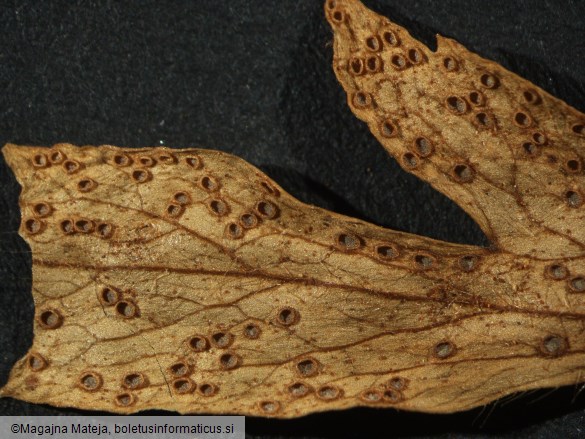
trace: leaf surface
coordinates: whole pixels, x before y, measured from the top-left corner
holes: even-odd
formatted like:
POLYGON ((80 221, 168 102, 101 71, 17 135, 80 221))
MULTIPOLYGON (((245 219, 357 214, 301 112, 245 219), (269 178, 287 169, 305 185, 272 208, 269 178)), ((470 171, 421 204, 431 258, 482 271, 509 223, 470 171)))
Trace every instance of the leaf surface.
POLYGON ((348 103, 353 112, 364 121, 386 150, 395 157, 405 170, 424 180, 457 203, 473 217, 495 246, 517 254, 546 259, 579 257, 585 249, 585 210, 580 208, 585 201, 583 152, 585 148, 585 115, 497 64, 470 52, 454 40, 437 36, 438 49, 435 53, 409 35, 407 31, 366 8, 357 0, 333 0, 326 3, 326 13, 335 33, 333 69, 348 95, 348 103))
POLYGON ((28 354, 16 364, 1 394, 32 402, 125 413, 149 409, 174 410, 183 413, 237 413, 260 416, 294 417, 314 412, 363 405, 442 413, 469 409, 517 391, 582 382, 585 366, 585 273, 583 243, 583 115, 501 67, 472 54, 451 40, 440 39, 436 54, 411 38, 406 31, 351 0, 328 0, 324 8, 335 32, 335 69, 353 111, 368 124, 381 143, 407 169, 453 199, 477 221, 495 245, 490 249, 447 243, 382 228, 301 203, 251 165, 226 153, 196 149, 85 147, 61 144, 49 148, 6 145, 2 151, 23 188, 20 199, 22 222, 20 232, 33 252, 34 342, 28 354), (392 67, 401 58, 405 66, 392 67))

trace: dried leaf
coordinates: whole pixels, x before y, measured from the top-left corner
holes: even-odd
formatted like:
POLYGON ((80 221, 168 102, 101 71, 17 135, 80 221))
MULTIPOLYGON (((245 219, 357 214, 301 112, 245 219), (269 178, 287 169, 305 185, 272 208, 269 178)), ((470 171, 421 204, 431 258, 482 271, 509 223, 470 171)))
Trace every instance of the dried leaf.
POLYGON ((353 112, 368 125, 371 131, 390 154, 394 156, 405 170, 424 180, 456 202, 475 219, 492 243, 498 248, 519 255, 545 259, 577 258, 583 255, 585 239, 584 212, 581 206, 585 200, 583 152, 585 148, 585 115, 536 86, 499 66, 470 52, 454 40, 437 36, 438 49, 435 53, 410 36, 406 30, 369 10, 356 0, 332 0, 325 3, 327 16, 335 32, 334 71, 348 94, 348 103, 353 112))
POLYGON ((93 148, 59 144, 51 148, 7 146, 2 149, 21 186, 22 233, 33 251, 34 341, 30 352, 16 364, 1 394, 33 402, 125 413, 154 408, 190 413, 238 413, 289 418, 319 411, 363 405, 433 412, 451 412, 475 407, 516 391, 582 382, 585 369, 585 287, 582 153, 584 146, 585 116, 497 65, 473 55, 453 41, 441 39, 436 54, 411 38, 406 31, 351 0, 328 0, 324 9, 335 30, 335 70, 348 93, 350 106, 404 167, 452 198, 472 215, 494 243, 494 249, 452 244, 388 230, 300 203, 258 170, 238 158, 220 152, 200 150, 93 148))

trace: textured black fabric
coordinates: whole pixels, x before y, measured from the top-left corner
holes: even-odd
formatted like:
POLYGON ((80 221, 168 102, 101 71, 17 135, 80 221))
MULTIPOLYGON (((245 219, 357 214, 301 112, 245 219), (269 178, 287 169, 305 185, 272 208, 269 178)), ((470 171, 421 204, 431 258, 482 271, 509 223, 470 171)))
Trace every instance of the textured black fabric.
MULTIPOLYGON (((255 0, 92 2, 62 0, 48 2, 16 1, 0 7, 0 142, 48 145, 63 141, 79 144, 112 144, 135 147, 159 145, 213 148, 236 154, 258 166, 300 200, 401 230, 455 242, 488 245, 480 229, 452 202, 404 171, 381 148, 365 126, 350 113, 345 97, 332 72, 331 31, 324 20, 321 0, 255 0)), ((434 46, 434 33, 450 36, 482 55, 495 60, 580 109, 585 111, 585 2, 578 0, 491 1, 479 0, 369 0, 366 4, 410 29, 415 36, 434 46)), ((550 392, 536 392, 461 414, 438 416, 369 409, 360 409, 314 415, 297 420, 283 421, 247 418, 249 437, 267 438, 416 437, 444 436, 455 437, 583 437, 585 433, 585 397, 576 386, 550 392)), ((0 384, 5 384, 10 367, 25 353, 32 340, 31 258, 28 247, 17 235, 19 220, 17 201, 19 189, 4 161, 0 157, 0 384)), ((0 414, 61 414, 75 411, 28 404, 4 398, 0 402, 0 414)))

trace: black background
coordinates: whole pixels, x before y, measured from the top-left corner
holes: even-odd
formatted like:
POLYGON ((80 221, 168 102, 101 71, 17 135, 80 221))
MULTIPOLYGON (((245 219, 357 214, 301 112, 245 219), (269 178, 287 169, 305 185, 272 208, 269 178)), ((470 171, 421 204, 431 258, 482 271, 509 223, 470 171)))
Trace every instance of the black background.
MULTIPOLYGON (((58 142, 93 145, 200 147, 216 149, 239 155, 267 173, 298 199, 388 227, 455 242, 488 245, 477 226, 453 203, 404 171, 382 150, 365 126, 350 113, 344 95, 331 70, 332 34, 324 18, 320 0, 244 0, 150 1, 129 2, 19 1, 0 7, 0 143, 51 145, 58 142)), ((366 5, 407 27, 417 37, 433 47, 436 32, 456 39, 481 55, 497 61, 583 111, 585 107, 585 2, 578 0, 558 1, 456 0, 368 0, 366 5)), ((461 436, 585 437, 585 394, 576 386, 556 390, 534 392, 462 414, 435 416, 386 410, 360 409, 314 415, 291 421, 246 418, 249 437, 412 437, 461 436)), ((10 368, 29 348, 32 338, 31 260, 27 245, 18 237, 18 185, 0 157, 0 385, 6 382, 10 368)), ((75 411, 0 399, 0 414, 67 414, 75 411)))

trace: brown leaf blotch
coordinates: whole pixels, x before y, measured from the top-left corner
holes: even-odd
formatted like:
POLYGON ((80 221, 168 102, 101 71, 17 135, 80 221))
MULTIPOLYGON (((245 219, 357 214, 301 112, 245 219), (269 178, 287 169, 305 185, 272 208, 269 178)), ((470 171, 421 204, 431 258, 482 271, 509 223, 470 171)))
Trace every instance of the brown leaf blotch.
POLYGON ((182 361, 180 361, 173 364, 169 367, 170 374, 174 377, 183 377, 190 374, 190 365, 182 361))
POLYGON ((401 391, 406 389, 408 385, 409 381, 406 379, 402 377, 394 377, 389 380, 387 384, 390 388, 401 391))
POLYGON ((345 251, 354 251, 360 249, 364 244, 362 238, 352 233, 341 233, 337 235, 335 240, 338 248, 345 251))
POLYGON ((45 230, 46 226, 45 222, 39 219, 35 218, 31 218, 24 220, 24 227, 27 233, 31 235, 35 235, 41 233, 45 230))
POLYGON ((433 255, 428 253, 419 253, 414 255, 414 263, 415 267, 419 270, 428 270, 436 267, 437 262, 437 258, 433 255))
POLYGON ((62 326, 63 322, 63 317, 59 311, 55 309, 50 309, 41 311, 37 319, 40 326, 45 329, 56 329, 62 326))
POLYGON ((398 134, 398 128, 396 123, 389 119, 385 119, 380 125, 380 132, 383 137, 390 138, 396 137, 398 134))
POLYGON ((359 395, 360 399, 369 404, 374 403, 380 402, 382 399, 382 392, 376 389, 366 389, 359 395))
POLYGON ((75 160, 72 160, 68 159, 63 162, 62 166, 64 170, 65 170, 67 174, 74 174, 78 172, 82 169, 83 165, 83 164, 75 160))
POLYGON ((157 164, 156 160, 152 157, 148 156, 139 156, 136 161, 140 165, 146 167, 153 167, 157 164))
POLYGON ((106 286, 102 288, 99 297, 100 301, 106 306, 112 306, 116 304, 120 300, 121 296, 120 291, 116 288, 110 286, 106 286))
POLYGON ((133 171, 131 175, 133 180, 138 183, 145 183, 151 180, 152 178, 152 174, 149 170, 143 169, 137 169, 133 171))
POLYGON ((77 184, 77 187, 80 192, 85 193, 90 192, 95 189, 98 185, 98 183, 94 180, 90 178, 84 178, 80 180, 79 180, 77 184))
POLYGON ((392 260, 398 258, 400 255, 400 251, 397 246, 393 243, 386 243, 376 246, 375 250, 375 254, 379 259, 386 260, 392 260))
POLYGON ((59 164, 66 160, 66 155, 60 151, 58 150, 54 150, 56 151, 51 152, 49 156, 49 159, 52 164, 59 164))
POLYGON ((280 412, 281 405, 278 401, 270 400, 266 401, 261 401, 259 404, 260 410, 266 415, 270 415, 268 416, 275 415, 279 410, 280 412))
POLYGON ((198 387, 197 392, 201 395, 205 397, 210 397, 216 395, 219 389, 218 388, 215 384, 209 383, 203 383, 198 387))
POLYGON ((379 36, 377 35, 373 35, 367 38, 366 38, 365 42, 367 49, 373 52, 377 52, 381 50, 382 48, 382 42, 379 36))
POLYGON ((419 156, 424 158, 428 157, 432 155, 434 151, 434 147, 432 142, 427 138, 422 136, 416 138, 413 143, 414 148, 414 152, 419 156))
POLYGON ((141 372, 132 372, 125 375, 122 380, 122 387, 127 389, 132 390, 140 389, 148 385, 148 380, 146 376, 141 372))
POLYGON ((223 349, 227 348, 232 345, 235 339, 234 335, 228 332, 219 331, 211 335, 211 340, 212 344, 216 347, 223 349))
POLYGON ((384 42, 390 46, 391 46, 395 47, 400 45, 400 40, 396 33, 392 30, 391 29, 387 29, 382 32, 382 34, 384 42))
POLYGON ((43 218, 49 216, 53 211, 52 207, 48 203, 42 202, 38 203, 36 203, 33 207, 33 211, 36 217, 43 218))
POLYGON ((289 326, 294 325, 298 323, 300 319, 300 313, 295 309, 291 307, 284 307, 278 311, 276 319, 277 323, 283 326, 289 326))
POLYGON ((187 205, 191 203, 191 198, 189 194, 187 192, 183 191, 177 191, 173 196, 173 202, 174 202, 182 206, 183 206, 187 205))
POLYGON ((515 113, 514 118, 514 124, 519 127, 522 128, 528 128, 532 126, 533 122, 533 121, 530 115, 524 112, 520 111, 519 111, 515 113))
POLYGON ((406 152, 402 155, 401 160, 401 162, 406 169, 409 170, 414 170, 419 167, 420 162, 417 156, 414 154, 410 152, 406 152))
POLYGON ((322 400, 327 401, 332 401, 337 399, 342 396, 343 392, 338 386, 332 385, 325 385, 318 388, 316 392, 317 397, 322 400))
POLYGON ((238 223, 232 222, 226 226, 225 231, 225 235, 230 238, 233 239, 239 239, 243 237, 244 235, 244 230, 238 223))
POLYGON ((73 220, 69 219, 65 219, 60 222, 60 228, 63 233, 67 235, 70 235, 75 233, 75 229, 73 220))
POLYGON ((113 157, 113 162, 115 166, 122 167, 130 166, 133 162, 132 158, 127 154, 119 153, 120 154, 115 154, 113 157))
POLYGON ((574 133, 581 136, 585 136, 585 124, 581 123, 576 123, 578 124, 574 124, 571 128, 573 133, 574 133))
POLYGON ((190 156, 185 158, 185 162, 191 167, 195 169, 200 169, 203 167, 203 163, 200 157, 195 155, 194 156, 190 156))
POLYGON ((465 272, 470 272, 475 270, 480 262, 480 260, 479 256, 473 255, 467 255, 460 257, 458 260, 458 265, 461 270, 465 272))
POLYGON ((177 218, 181 216, 184 212, 185 209, 183 205, 176 203, 173 202, 168 205, 166 209, 166 213, 169 217, 173 218, 177 218))
POLYGON ((219 361, 221 368, 227 370, 231 370, 236 368, 240 366, 242 362, 242 358, 237 354, 233 352, 228 351, 220 356, 219 361))
POLYGON ((110 223, 102 222, 101 222, 96 225, 96 230, 97 236, 103 239, 107 239, 111 238, 114 232, 115 227, 110 223))
POLYGON ((206 201, 206 204, 211 213, 217 216, 225 216, 230 213, 229 205, 224 201, 220 199, 216 198, 211 198, 206 201))
POLYGON ((352 102, 355 107, 360 108, 366 108, 372 105, 372 98, 371 94, 361 91, 357 91, 354 95, 352 99, 352 102))
POLYGON ((86 218, 78 218, 74 220, 74 229, 76 232, 88 234, 88 233, 92 233, 95 229, 95 223, 92 221, 86 218))
POLYGON ((565 354, 569 348, 569 344, 566 338, 558 335, 549 335, 542 340, 540 347, 541 352, 546 356, 553 357, 557 357, 565 354))
POLYGON ((220 186, 219 182, 213 177, 212 176, 204 175, 199 181, 200 187, 206 191, 209 192, 214 192, 219 190, 220 186))
POLYGON ((474 90, 469 93, 469 101, 473 106, 480 107, 484 106, 486 104, 486 100, 485 96, 482 92, 477 90, 474 90))
POLYGON ((450 72, 454 72, 458 70, 459 66, 459 64, 457 60, 451 57, 446 57, 444 58, 443 59, 443 66, 446 71, 450 72))
POLYGON ((156 157, 156 160, 162 164, 169 165, 176 164, 178 160, 177 161, 177 157, 173 154, 168 152, 164 152, 162 153, 158 153, 156 157))
POLYGON ((399 403, 403 401, 404 397, 401 391, 394 388, 389 388, 384 391, 382 396, 383 400, 384 401, 391 404, 395 404, 399 403))
POLYGON ((456 164, 451 171, 451 175, 456 182, 463 183, 470 183, 474 180, 475 176, 475 172, 472 167, 466 164, 456 164))
POLYGON ((532 140, 533 140, 535 144, 542 146, 547 144, 548 140, 545 134, 537 131, 532 134, 532 140))
POLYGON ((120 406, 121 407, 128 407, 133 405, 136 403, 137 399, 136 395, 129 393, 123 393, 116 395, 116 396, 114 400, 116 405, 120 406))
POLYGON ((189 378, 178 378, 173 380, 171 385, 176 394, 188 394, 194 392, 196 389, 196 384, 189 378))
POLYGON ((392 67, 399 71, 406 69, 409 65, 409 63, 404 55, 400 53, 396 53, 398 54, 394 54, 391 58, 391 63, 392 67))
POLYGON ((99 373, 92 371, 88 371, 81 374, 79 378, 79 385, 81 389, 89 392, 93 392, 98 390, 102 387, 103 383, 103 378, 99 373))
POLYGON ((522 94, 523 97, 525 101, 529 104, 536 105, 541 103, 541 99, 540 96, 536 90, 532 89, 526 89, 522 94))
POLYGON ((577 276, 570 279, 569 284, 570 290, 573 292, 582 293, 580 292, 585 292, 585 277, 583 276, 577 276))
POLYGON ((27 360, 27 364, 30 370, 34 372, 38 372, 48 367, 48 361, 41 355, 34 352, 29 354, 27 360))
POLYGON ((449 111, 456 115, 461 115, 467 112, 469 107, 467 102, 464 98, 457 96, 451 96, 446 99, 446 105, 449 111))
POLYGON ((210 347, 210 345, 208 339, 204 336, 200 335, 196 335, 191 337, 190 337, 188 341, 188 345, 191 350, 195 352, 202 352, 207 351, 210 347))
POLYGON ((435 345, 432 349, 432 355, 439 360, 443 360, 453 356, 457 350, 455 346, 452 342, 448 341, 442 341, 435 345))
POLYGON ((279 197, 280 195, 280 191, 271 183, 267 181, 263 181, 260 183, 260 187, 269 195, 276 196, 274 197, 279 197))
POLYGON ((486 88, 489 89, 493 89, 497 88, 500 84, 499 78, 498 77, 494 75, 489 73, 486 73, 481 75, 480 80, 481 84, 486 88))
POLYGON ((121 317, 125 319, 130 319, 141 316, 140 315, 139 309, 136 303, 131 300, 121 300, 116 304, 115 309, 117 314, 121 317))
POLYGON ((256 339, 260 337, 262 331, 258 325, 254 323, 250 323, 245 326, 243 332, 244 336, 250 339, 256 339))
POLYGON ((275 219, 279 216, 280 210, 276 204, 268 200, 262 200, 257 203, 255 209, 258 214, 263 218, 268 219, 275 219))
POLYGON ((300 360, 296 363, 296 369, 299 375, 303 377, 311 377, 317 375, 319 372, 320 366, 317 360, 313 358, 309 357, 308 358, 304 358, 300 360))
POLYGON ((569 190, 564 193, 564 197, 566 202, 569 207, 573 208, 577 208, 581 207, 584 203, 584 198, 582 194, 578 191, 573 190, 569 190))
POLYGON ((48 160, 46 155, 41 153, 37 154, 32 157, 32 163, 35 168, 44 168, 50 166, 50 162, 48 160))
POLYGON ((562 280, 566 278, 569 274, 568 270, 564 265, 560 264, 551 264, 546 267, 545 271, 545 275, 551 279, 556 280, 562 280))
POLYGON ((309 394, 312 390, 310 386, 303 382, 298 381, 293 383, 289 385, 287 389, 291 396, 295 398, 300 398, 305 396, 309 394))
POLYGON ((249 212, 242 214, 239 219, 239 223, 242 227, 246 229, 250 229, 256 227, 259 223, 258 217, 253 213, 252 212, 249 212))
POLYGON ((408 58, 411 63, 415 65, 420 64, 426 60, 426 58, 424 54, 420 49, 416 48, 412 48, 408 50, 408 58))

